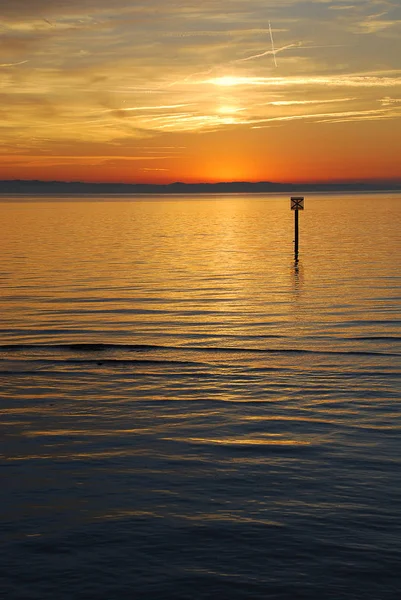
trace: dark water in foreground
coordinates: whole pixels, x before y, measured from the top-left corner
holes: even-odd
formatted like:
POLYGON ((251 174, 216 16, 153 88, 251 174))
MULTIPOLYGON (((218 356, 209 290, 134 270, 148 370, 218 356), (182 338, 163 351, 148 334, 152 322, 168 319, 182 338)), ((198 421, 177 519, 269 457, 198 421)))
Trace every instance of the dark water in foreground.
POLYGON ((249 197, 91 202, 0 202, 0 214, 5 232, 0 244, 0 397, 1 481, 0 594, 6 599, 228 599, 383 600, 400 598, 401 583, 400 382, 401 336, 399 267, 401 195, 307 197, 301 220, 301 257, 296 265, 291 252, 292 222, 288 198, 249 197))

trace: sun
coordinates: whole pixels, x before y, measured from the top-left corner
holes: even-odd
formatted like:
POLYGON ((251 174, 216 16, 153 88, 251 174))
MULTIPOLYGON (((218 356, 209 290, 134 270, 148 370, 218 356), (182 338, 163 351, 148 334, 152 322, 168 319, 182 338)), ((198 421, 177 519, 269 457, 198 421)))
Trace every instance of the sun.
POLYGON ((247 86, 266 85, 270 81, 265 78, 261 77, 241 76, 223 76, 219 77, 205 80, 202 83, 210 84, 222 87, 247 86))
POLYGON ((243 83, 246 78, 242 77, 228 76, 222 76, 224 77, 219 77, 211 80, 211 83, 214 83, 215 85, 229 87, 239 85, 243 83))
POLYGON ((231 105, 226 104, 222 104, 222 105, 218 107, 217 112, 221 114, 231 115, 236 113, 243 109, 241 109, 231 105))

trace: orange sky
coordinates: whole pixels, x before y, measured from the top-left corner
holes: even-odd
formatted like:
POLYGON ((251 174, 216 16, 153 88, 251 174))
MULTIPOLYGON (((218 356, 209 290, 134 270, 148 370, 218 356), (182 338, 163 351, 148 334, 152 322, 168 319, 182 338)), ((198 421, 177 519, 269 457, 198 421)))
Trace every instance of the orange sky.
POLYGON ((401 179, 401 39, 400 35, 401 9, 398 0, 344 1, 259 0, 179 1, 150 0, 136 3, 125 0, 70 0, 67 6, 54 6, 46 0, 16 0, 3 10, 0 73, 1 110, 0 178, 100 181, 149 182, 246 180, 303 181, 401 179))

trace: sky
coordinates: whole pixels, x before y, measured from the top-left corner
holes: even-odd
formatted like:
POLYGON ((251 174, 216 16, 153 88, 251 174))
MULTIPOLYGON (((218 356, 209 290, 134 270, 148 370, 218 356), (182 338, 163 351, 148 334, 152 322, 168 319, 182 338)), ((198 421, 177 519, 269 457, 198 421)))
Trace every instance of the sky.
POLYGON ((303 182, 382 180, 401 180, 401 0, 146 0, 0 0, 0 179, 35 179, 73 181, 172 182, 258 181, 303 182))

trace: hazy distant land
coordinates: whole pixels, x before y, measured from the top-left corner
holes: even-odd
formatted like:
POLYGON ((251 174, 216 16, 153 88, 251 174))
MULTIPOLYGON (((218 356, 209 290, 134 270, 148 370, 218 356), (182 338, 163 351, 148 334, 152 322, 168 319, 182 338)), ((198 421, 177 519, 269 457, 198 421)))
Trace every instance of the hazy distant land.
POLYGON ((123 183, 97 183, 26 180, 5 180, 0 182, 0 194, 47 195, 67 194, 72 195, 85 194, 181 194, 250 193, 259 193, 316 192, 345 192, 396 191, 401 190, 401 181, 337 183, 278 183, 266 181, 254 182, 187 183, 177 182, 167 184, 135 183, 131 184, 123 183))

